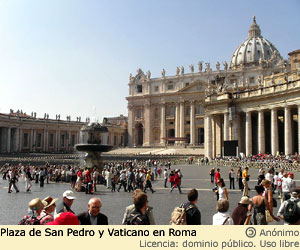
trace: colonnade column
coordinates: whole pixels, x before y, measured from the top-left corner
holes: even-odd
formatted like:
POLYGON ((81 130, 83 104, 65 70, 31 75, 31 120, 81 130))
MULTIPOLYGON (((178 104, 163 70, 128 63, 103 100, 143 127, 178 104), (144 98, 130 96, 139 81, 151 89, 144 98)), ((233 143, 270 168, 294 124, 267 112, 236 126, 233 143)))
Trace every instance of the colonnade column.
POLYGON ((145 126, 144 131, 145 131, 144 136, 144 141, 143 146, 150 146, 151 126, 151 121, 150 104, 148 103, 147 102, 144 106, 144 111, 145 109, 144 115, 145 113, 144 122, 145 126))
POLYGON ((161 113, 160 130, 160 143, 161 145, 165 145, 166 141, 166 140, 162 139, 166 137, 166 130, 165 113, 165 103, 162 103, 161 106, 161 113))
POLYGON ((246 156, 252 155, 252 125, 251 112, 247 111, 246 114, 246 156))
POLYGON ((56 133, 57 141, 56 139, 57 146, 57 150, 59 153, 60 149, 60 141, 61 139, 60 130, 57 130, 56 133))
POLYGON ((14 150, 14 152, 19 152, 20 144, 20 134, 19 136, 20 132, 20 129, 18 128, 16 128, 15 132, 15 136, 14 138, 15 142, 14 147, 15 145, 14 150))
POLYGON ((298 156, 300 153, 300 104, 298 107, 298 118, 297 116, 298 124, 298 156))
POLYGON ((19 152, 22 152, 23 148, 23 129, 19 129, 19 152))
POLYGON ((229 120, 229 115, 227 111, 225 114, 224 112, 224 131, 223 129, 224 133, 224 141, 225 141, 229 140, 229 125, 230 127, 229 120))
MULTIPOLYGON (((179 122, 180 127, 180 131, 179 135, 181 138, 185 137, 184 132, 184 103, 182 100, 180 103, 180 124, 179 122)), ((182 144, 185 142, 183 141, 179 142, 182 144)))
POLYGON ((190 106, 190 145, 195 145, 195 101, 191 101, 190 106))
POLYGON ((258 113, 258 150, 260 154, 264 154, 265 152, 265 140, 264 117, 264 112, 263 110, 259 110, 258 113))
POLYGON ((11 149, 10 151, 11 147, 11 128, 7 128, 7 152, 10 153, 11 149))
POLYGON ((276 107, 271 110, 271 152, 274 157, 277 153, 279 149, 278 136, 278 115, 276 107))
POLYGON ((204 122, 205 129, 204 127, 205 135, 205 156, 209 158, 212 158, 212 129, 211 120, 211 116, 207 115, 204 119, 205 119, 205 124, 204 122))
POLYGON ((285 146, 284 144, 285 150, 285 155, 291 155, 292 153, 292 138, 291 121, 291 112, 290 107, 286 106, 285 105, 284 112, 284 130, 285 146))

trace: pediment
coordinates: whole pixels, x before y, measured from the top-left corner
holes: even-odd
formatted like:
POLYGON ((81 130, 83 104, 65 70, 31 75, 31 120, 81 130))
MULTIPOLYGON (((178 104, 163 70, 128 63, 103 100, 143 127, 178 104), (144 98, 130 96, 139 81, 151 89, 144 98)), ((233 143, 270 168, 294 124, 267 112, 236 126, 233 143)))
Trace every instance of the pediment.
POLYGON ((194 92, 205 91, 205 90, 209 85, 211 88, 215 88, 215 85, 202 81, 196 81, 194 82, 188 86, 187 86, 183 88, 178 91, 180 93, 190 93, 194 92))

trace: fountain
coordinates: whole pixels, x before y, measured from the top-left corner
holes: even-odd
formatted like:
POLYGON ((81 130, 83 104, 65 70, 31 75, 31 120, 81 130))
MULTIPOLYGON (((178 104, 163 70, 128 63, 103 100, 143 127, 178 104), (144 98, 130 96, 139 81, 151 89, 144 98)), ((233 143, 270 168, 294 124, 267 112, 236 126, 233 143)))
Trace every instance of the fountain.
POLYGON ((103 160, 101 156, 101 152, 107 152, 111 150, 113 146, 109 145, 102 144, 102 141, 107 141, 108 135, 108 131, 107 127, 103 126, 97 122, 93 122, 83 127, 80 131, 81 143, 75 145, 75 149, 80 152, 86 152, 85 159, 84 158, 86 167, 90 168, 97 167, 98 171, 102 171, 103 167, 103 160))

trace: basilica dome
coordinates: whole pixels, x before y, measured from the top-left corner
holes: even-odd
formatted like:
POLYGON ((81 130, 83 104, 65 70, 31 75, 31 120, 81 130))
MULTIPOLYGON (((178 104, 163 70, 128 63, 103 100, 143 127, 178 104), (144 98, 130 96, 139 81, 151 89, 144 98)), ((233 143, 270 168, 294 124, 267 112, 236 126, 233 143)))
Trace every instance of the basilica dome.
POLYGON ((249 29, 248 38, 242 43, 238 47, 234 52, 230 62, 230 69, 234 69, 242 67, 249 67, 261 65, 273 66, 279 63, 282 59, 279 52, 271 42, 266 39, 261 35, 261 31, 259 26, 257 25, 255 17, 253 17, 253 22, 249 29))

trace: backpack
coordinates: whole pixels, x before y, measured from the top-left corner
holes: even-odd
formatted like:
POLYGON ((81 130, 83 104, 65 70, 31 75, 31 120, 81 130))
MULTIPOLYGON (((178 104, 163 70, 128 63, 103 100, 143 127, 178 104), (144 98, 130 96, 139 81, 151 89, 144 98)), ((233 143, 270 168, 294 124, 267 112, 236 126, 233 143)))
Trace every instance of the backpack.
POLYGON ((300 199, 297 199, 293 201, 289 200, 287 201, 287 205, 285 206, 283 214, 284 220, 290 224, 293 224, 297 222, 300 218, 300 214, 298 212, 298 206, 297 204, 300 200, 300 199))
POLYGON ((182 204, 178 207, 175 207, 171 215, 171 219, 169 223, 169 225, 187 225, 186 212, 194 206, 192 205, 191 205, 186 208, 184 208, 184 204, 182 204))
POLYGON ((142 214, 131 212, 132 213, 128 214, 125 220, 124 225, 140 225, 143 220, 142 216, 140 215, 142 214))

